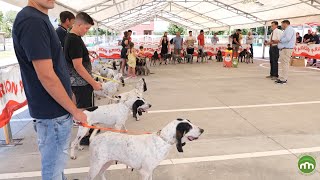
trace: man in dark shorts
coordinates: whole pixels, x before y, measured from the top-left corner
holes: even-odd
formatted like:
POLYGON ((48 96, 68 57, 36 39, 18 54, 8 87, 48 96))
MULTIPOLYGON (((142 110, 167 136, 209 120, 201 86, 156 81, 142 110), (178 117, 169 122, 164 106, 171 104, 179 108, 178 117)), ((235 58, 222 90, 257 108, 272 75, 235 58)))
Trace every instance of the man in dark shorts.
POLYGON ((232 60, 234 57, 238 58, 239 54, 239 48, 241 45, 240 41, 239 43, 239 38, 241 31, 240 29, 236 29, 238 30, 233 34, 232 39, 233 39, 232 42, 233 53, 232 54, 232 60))
POLYGON ((27 98, 29 111, 32 118, 34 118, 34 127, 37 133, 37 138, 41 159, 41 175, 43 180, 66 180, 63 173, 68 157, 68 151, 71 137, 72 119, 77 120, 82 123, 86 123, 87 118, 83 111, 77 108, 74 104, 71 99, 72 92, 70 82, 70 77, 67 71, 65 58, 64 58, 60 42, 55 30, 50 21, 48 14, 48 10, 54 8, 54 1, 40 0, 28 0, 28 6, 24 8, 17 14, 13 27, 13 43, 18 62, 19 62, 24 90, 27 98))
POLYGON ((60 19, 61 23, 57 29, 56 30, 57 33, 61 43, 62 47, 64 47, 65 39, 66 36, 68 32, 69 27, 70 28, 72 28, 74 22, 75 16, 70 12, 68 11, 64 11, 60 13, 60 19))
MULTIPOLYGON (((100 83, 94 80, 92 76, 91 77, 92 67, 91 62, 89 57, 89 53, 81 37, 84 36, 94 23, 92 18, 87 14, 81 11, 76 17, 74 25, 71 31, 67 35, 65 41, 65 45, 64 49, 65 57, 67 62, 68 68, 71 78, 70 77, 71 82, 72 90, 75 96, 77 108, 86 108, 94 106, 94 101, 93 90, 101 90, 102 87, 100 83)), ((84 138, 81 142, 82 145, 88 145, 88 138, 84 138)))

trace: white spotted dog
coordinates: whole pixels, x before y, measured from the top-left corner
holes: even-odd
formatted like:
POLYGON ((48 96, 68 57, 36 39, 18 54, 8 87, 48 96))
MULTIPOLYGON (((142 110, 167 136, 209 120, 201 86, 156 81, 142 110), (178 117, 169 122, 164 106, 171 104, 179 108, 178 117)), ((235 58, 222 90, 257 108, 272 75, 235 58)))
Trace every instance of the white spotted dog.
POLYGON ((100 134, 94 138, 89 148, 90 150, 90 168, 88 176, 88 180, 92 180, 99 175, 104 180, 106 179, 104 173, 109 166, 113 164, 114 161, 118 161, 139 171, 143 180, 152 180, 153 171, 158 166, 160 162, 166 158, 172 146, 175 144, 178 151, 183 152, 182 146, 184 146, 188 140, 189 141, 197 140, 204 130, 192 124, 189 120, 183 119, 177 119, 170 123, 157 133, 144 135, 132 135, 108 132, 100 134))
POLYGON ((121 83, 124 88, 125 84, 124 79, 121 73, 117 73, 119 74, 116 74, 112 81, 110 81, 102 83, 102 90, 96 91, 94 91, 94 94, 99 98, 103 97, 104 98, 108 98, 110 99, 110 103, 112 103, 112 101, 115 95, 119 89, 121 83))
MULTIPOLYGON (((118 74, 116 64, 116 62, 114 61, 107 64, 103 64, 105 65, 99 64, 98 64, 93 72, 97 75, 100 76, 111 79, 115 77, 116 74, 118 74)), ((96 81, 102 82, 106 82, 108 81, 101 78, 97 77, 96 76, 96 81)))
MULTIPOLYGON (((105 126, 110 128, 114 128, 117 130, 126 130, 125 124, 129 117, 132 110, 133 112, 133 117, 138 120, 137 114, 142 115, 142 112, 146 112, 152 105, 148 103, 142 98, 137 97, 128 100, 124 102, 121 102, 117 104, 112 104, 101 106, 92 107, 85 110, 84 112, 87 116, 88 125, 100 125, 105 126)), ((76 138, 71 145, 71 149, 70 153, 71 159, 76 159, 75 150, 76 145, 80 151, 84 148, 80 146, 80 142, 83 137, 88 133, 89 129, 80 125, 78 131, 76 138)), ((95 129, 90 137, 90 142, 97 133, 98 129, 95 129)))
POLYGON ((138 97, 143 97, 143 92, 146 92, 147 90, 147 85, 144 78, 143 78, 139 80, 136 85, 135 88, 130 91, 122 93, 114 97, 117 98, 121 103, 121 101, 125 101, 131 98, 138 97))

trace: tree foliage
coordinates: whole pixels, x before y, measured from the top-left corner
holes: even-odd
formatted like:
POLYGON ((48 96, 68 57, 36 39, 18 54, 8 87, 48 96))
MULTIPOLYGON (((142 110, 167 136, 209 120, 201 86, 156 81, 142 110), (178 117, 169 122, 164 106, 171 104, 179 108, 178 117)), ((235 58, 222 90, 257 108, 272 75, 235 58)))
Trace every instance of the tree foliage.
POLYGON ((175 32, 179 32, 182 34, 180 35, 185 35, 186 31, 186 29, 184 27, 178 26, 174 24, 170 23, 168 29, 169 30, 167 30, 170 35, 174 35, 177 33, 175 32))
POLYGON ((8 38, 12 37, 12 27, 17 14, 17 12, 15 11, 9 11, 4 14, 6 15, 3 15, 3 12, 0 12, 0 27, 1 31, 5 32, 5 37, 8 38))

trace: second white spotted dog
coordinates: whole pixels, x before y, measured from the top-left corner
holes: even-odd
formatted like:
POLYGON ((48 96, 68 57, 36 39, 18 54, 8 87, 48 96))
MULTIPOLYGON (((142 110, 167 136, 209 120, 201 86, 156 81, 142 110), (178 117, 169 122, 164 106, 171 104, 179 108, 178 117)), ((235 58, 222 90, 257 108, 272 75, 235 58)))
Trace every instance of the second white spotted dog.
POLYGON ((136 85, 136 87, 130 91, 122 93, 114 97, 116 98, 121 102, 136 97, 143 97, 143 93, 147 91, 147 86, 146 82, 144 78, 140 79, 136 85))
POLYGON ((123 74, 120 73, 116 74, 112 81, 107 81, 109 82, 102 83, 102 90, 96 91, 94 91, 94 94, 99 97, 109 98, 112 99, 119 89, 121 83, 123 87, 124 86, 125 86, 124 80, 122 75, 123 74))
POLYGON ((93 180, 99 175, 105 180, 104 172, 116 161, 123 163, 139 171, 143 180, 152 180, 152 175, 154 170, 160 163, 160 162, 166 158, 173 144, 176 144, 177 149, 179 152, 183 152, 182 146, 184 146, 187 141, 192 141, 198 139, 200 135, 204 132, 204 130, 194 125, 188 119, 177 119, 170 123, 157 133, 144 135, 131 135, 107 132, 99 135, 95 137, 90 145, 90 168, 88 178, 88 180, 93 180))
MULTIPOLYGON (((142 98, 136 97, 120 103, 116 104, 111 104, 102 106, 98 106, 90 108, 84 111, 87 116, 88 125, 95 125, 99 124, 110 128, 114 128, 118 130, 126 130, 125 124, 132 110, 133 112, 133 116, 137 121, 138 119, 137 113, 140 117, 142 114, 142 112, 146 112, 152 105, 148 103, 142 98)), ((89 129, 80 125, 78 131, 76 138, 71 145, 71 149, 70 153, 71 159, 76 159, 75 152, 75 147, 77 146, 79 150, 83 150, 83 147, 80 146, 80 142, 83 137, 88 133, 89 129)), ((90 136, 90 142, 98 130, 96 128, 90 136)))

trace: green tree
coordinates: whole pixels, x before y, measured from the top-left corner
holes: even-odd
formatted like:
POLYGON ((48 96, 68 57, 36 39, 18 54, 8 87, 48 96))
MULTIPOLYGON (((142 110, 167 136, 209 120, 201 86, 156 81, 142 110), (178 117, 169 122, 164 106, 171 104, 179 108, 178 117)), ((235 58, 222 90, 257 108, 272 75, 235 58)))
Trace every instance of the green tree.
POLYGON ((17 14, 17 12, 15 11, 9 10, 11 11, 6 12, 4 19, 5 22, 13 24, 17 14))
POLYGON ((177 33, 175 32, 179 32, 182 34, 180 35, 185 35, 186 29, 184 27, 178 26, 174 24, 170 23, 170 24, 167 31, 168 31, 169 34, 174 35, 177 33))
POLYGON ((317 31, 320 32, 320 26, 317 26, 317 31))
POLYGON ((15 11, 10 11, 6 12, 6 13, 4 17, 2 11, 0 14, 0 23, 1 31, 5 32, 5 37, 8 38, 12 37, 12 27, 17 14, 17 12, 15 11))
POLYGON ((3 20, 3 16, 4 16, 2 11, 0 11, 0 26, 2 24, 3 20))

